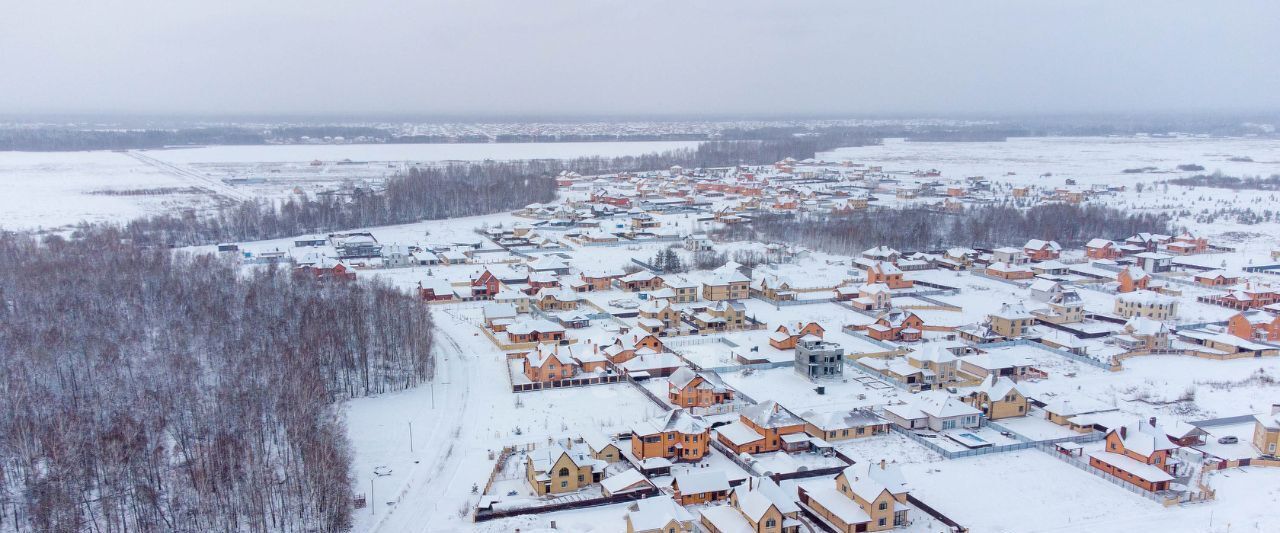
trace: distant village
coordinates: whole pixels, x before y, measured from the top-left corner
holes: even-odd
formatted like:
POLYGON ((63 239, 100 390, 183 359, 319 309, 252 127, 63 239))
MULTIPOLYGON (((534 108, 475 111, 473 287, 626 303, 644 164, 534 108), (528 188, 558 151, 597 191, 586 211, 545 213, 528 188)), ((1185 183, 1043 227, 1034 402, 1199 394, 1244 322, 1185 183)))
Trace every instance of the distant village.
MULTIPOLYGON (((944 176, 936 170, 896 171, 854 163, 784 160, 773 165, 588 176, 562 173, 556 203, 534 204, 480 225, 413 235, 382 229, 306 236, 267 245, 222 244, 219 249, 247 263, 289 265, 295 276, 336 283, 373 275, 417 294, 428 308, 459 313, 505 363, 505 372, 485 378, 504 381, 516 397, 574 388, 589 405, 593 386, 633 387, 661 414, 627 428, 569 427, 557 438, 493 444, 490 483, 477 487, 473 521, 631 504, 616 529, 632 532, 968 531, 966 524, 942 510, 958 506, 908 473, 903 464, 922 454, 942 460, 1030 451, 1166 507, 1217 499, 1209 477, 1241 465, 1280 466, 1280 397, 1267 409, 1240 408, 1228 416, 1200 417, 1184 390, 1151 390, 1123 398, 1105 398, 1089 388, 1123 375, 1133 360, 1154 355, 1215 362, 1280 356, 1280 244, 1237 270, 1221 259, 1241 252, 1203 235, 1139 233, 1120 239, 1097 238, 1075 248, 1036 238, 995 248, 957 247, 940 250, 898 250, 883 244, 846 257, 787 243, 720 240, 716 232, 766 214, 807 213, 838 214, 910 206, 946 212, 998 202, 1086 204, 1124 191, 1124 185, 1088 186, 1048 175, 1036 186, 1006 184, 998 178, 944 176), (1182 406, 1186 415, 1145 416, 1182 406)), ((1170 363, 1168 373, 1188 372, 1170 363)))

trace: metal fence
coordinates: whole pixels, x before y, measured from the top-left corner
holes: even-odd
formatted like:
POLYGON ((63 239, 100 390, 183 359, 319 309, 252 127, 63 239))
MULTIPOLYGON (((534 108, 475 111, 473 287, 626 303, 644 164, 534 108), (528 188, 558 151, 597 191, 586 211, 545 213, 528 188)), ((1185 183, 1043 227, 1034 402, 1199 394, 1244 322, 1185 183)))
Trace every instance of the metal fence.
POLYGON ((1042 451, 1056 457, 1060 460, 1105 480, 1128 491, 1163 505, 1167 504, 1171 499, 1177 499, 1177 497, 1169 498, 1147 490, 1107 473, 1092 466, 1084 459, 1058 452, 1051 444, 1037 444, 1036 447, 1042 451))

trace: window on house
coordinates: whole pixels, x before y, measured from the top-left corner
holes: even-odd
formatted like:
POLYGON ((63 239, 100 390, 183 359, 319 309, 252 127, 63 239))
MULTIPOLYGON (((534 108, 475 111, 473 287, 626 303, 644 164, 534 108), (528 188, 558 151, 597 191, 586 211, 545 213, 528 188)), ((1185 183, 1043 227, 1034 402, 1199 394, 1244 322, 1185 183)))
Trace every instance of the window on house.
POLYGON ((567 488, 567 481, 562 481, 560 484, 561 488, 567 488))
POLYGON ((558 473, 559 476, 564 477, 569 475, 569 470, 566 468, 561 468, 558 473))
POLYGON ((878 521, 878 525, 881 526, 885 526, 886 524, 886 519, 884 518, 880 518, 878 521))
POLYGON ((888 505, 887 502, 880 502, 878 506, 879 510, 884 511, 882 510, 887 510, 888 505))

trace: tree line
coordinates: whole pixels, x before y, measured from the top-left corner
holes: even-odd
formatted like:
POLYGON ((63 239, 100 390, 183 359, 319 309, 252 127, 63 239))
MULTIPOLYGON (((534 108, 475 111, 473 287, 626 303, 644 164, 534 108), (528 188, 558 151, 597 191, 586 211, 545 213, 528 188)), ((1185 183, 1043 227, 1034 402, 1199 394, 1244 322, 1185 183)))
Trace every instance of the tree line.
POLYGON ((119 230, 98 226, 71 239, 0 234, 0 432, 0 530, 125 532, 130 531, 344 531, 350 527, 352 472, 349 446, 336 402, 341 399, 413 387, 433 376, 432 319, 419 301, 391 287, 373 283, 330 283, 293 277, 271 266, 248 273, 212 255, 194 255, 131 245, 119 230))
POLYGON ((899 250, 936 251, 951 247, 983 247, 1020 246, 1031 239, 1055 240, 1064 246, 1080 246, 1094 238, 1122 239, 1139 232, 1171 233, 1169 217, 1163 214, 1133 213, 1105 206, 1054 203, 1022 209, 1009 205, 989 205, 966 209, 959 213, 947 213, 919 207, 862 211, 846 215, 792 215, 766 214, 755 217, 751 223, 729 227, 717 233, 718 238, 730 240, 750 239, 779 242, 790 242, 833 253, 855 255, 868 248, 884 244, 899 250))
POLYGON ((1171 184, 1192 187, 1198 186, 1234 190, 1280 191, 1280 175, 1272 175, 1268 177, 1252 176, 1237 177, 1224 175, 1218 172, 1208 175, 1198 175, 1175 178, 1166 181, 1171 184))
POLYGON ((381 189, 356 188, 313 195, 296 195, 278 203, 256 200, 228 203, 211 216, 191 212, 153 216, 132 221, 124 227, 128 237, 137 243, 158 246, 183 246, 271 239, 305 234, 487 214, 516 209, 532 203, 553 202, 558 191, 555 176, 564 171, 585 175, 656 170, 679 166, 698 168, 772 163, 790 157, 812 158, 816 152, 859 143, 878 142, 878 139, 860 139, 840 134, 753 141, 718 141, 701 143, 694 148, 622 157, 584 157, 565 161, 555 160, 494 161, 415 167, 389 178, 381 189))

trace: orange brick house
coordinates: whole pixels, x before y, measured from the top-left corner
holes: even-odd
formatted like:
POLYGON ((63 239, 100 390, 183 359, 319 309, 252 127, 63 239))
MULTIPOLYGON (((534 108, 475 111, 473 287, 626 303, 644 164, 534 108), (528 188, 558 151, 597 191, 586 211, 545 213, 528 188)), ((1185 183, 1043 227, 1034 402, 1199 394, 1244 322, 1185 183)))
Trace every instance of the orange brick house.
POLYGON ((620 336, 603 348, 606 357, 614 364, 620 364, 630 360, 638 355, 653 353, 661 353, 665 351, 665 346, 658 338, 652 335, 639 336, 633 335, 630 340, 620 336))
POLYGON ((866 284, 871 284, 882 283, 893 289, 899 289, 910 288, 914 286, 914 281, 903 279, 903 272, 895 265, 891 263, 883 261, 875 261, 868 266, 866 270, 867 276, 866 284))
POLYGON ((662 287, 663 282, 662 278, 646 270, 641 270, 623 277, 619 279, 621 285, 624 290, 630 292, 634 292, 656 290, 662 287))
POLYGON ((1237 337, 1248 340, 1275 341, 1280 341, 1280 316, 1272 315, 1263 311, 1252 310, 1236 314, 1229 319, 1227 325, 1227 332, 1237 337))
POLYGON ((685 408, 700 407, 706 407, 732 401, 734 397, 734 391, 726 385, 718 381, 714 383, 706 377, 687 367, 681 367, 668 377, 668 400, 674 405, 685 408))
POLYGON ((770 345, 776 349, 783 350, 795 349, 798 340, 807 335, 812 335, 820 339, 824 337, 825 329, 815 322, 811 322, 805 325, 797 323, 795 333, 791 332, 785 325, 780 325, 770 337, 770 345))
POLYGON ((907 504, 908 486, 897 465, 888 465, 883 460, 879 464, 853 465, 845 468, 835 479, 834 487, 827 481, 802 484, 798 489, 799 500, 841 533, 869 532, 884 531, 907 525, 909 509, 907 504))
POLYGON ((1086 258, 1098 260, 1112 260, 1120 258, 1122 253, 1118 245, 1113 241, 1105 239, 1091 239, 1085 246, 1086 258))
POLYGON ((987 266, 984 272, 989 276, 1007 280, 1021 280, 1034 278, 1035 274, 1027 265, 1004 262, 995 262, 987 266))
POLYGON ((1239 281, 1239 277, 1234 275, 1229 274, 1225 271, 1221 270, 1213 270, 1195 274, 1194 278, 1196 282, 1202 285, 1215 287, 1235 285, 1239 281))
POLYGON ((909 310, 891 309, 879 315, 875 323, 864 327, 867 335, 874 339, 884 341, 915 341, 920 339, 925 326, 924 320, 909 310))
POLYGON ((764 453, 784 449, 783 436, 788 434, 805 433, 805 421, 784 408, 775 401, 770 400, 741 409, 739 420, 717 429, 717 439, 736 453, 764 453))
POLYGON ((1153 276, 1136 266, 1130 266, 1123 269, 1117 274, 1118 292, 1125 293, 1148 289, 1153 276))
POLYGON ((1165 249, 1170 252, 1183 255, 1202 253, 1206 251, 1208 247, 1208 243, 1206 239, 1194 236, 1188 232, 1175 237, 1165 245, 1165 249))
POLYGON ((1171 455, 1179 446, 1171 441, 1164 430, 1155 425, 1154 418, 1149 421, 1142 421, 1112 429, 1106 436, 1106 451, 1090 453, 1090 465, 1127 482, 1152 492, 1166 490, 1180 461, 1171 455))
POLYGON ((1023 250, 1025 255, 1032 261, 1037 262, 1058 259, 1060 256, 1062 248, 1056 241, 1050 240, 1030 239, 1024 246, 1023 250))
POLYGON ((683 409, 676 409, 632 426, 631 443, 633 456, 642 461, 651 458, 663 458, 675 461, 699 461, 706 455, 709 443, 710 431, 706 423, 683 409))
POLYGON ((575 365, 569 357, 561 357, 558 344, 545 353, 541 346, 525 354, 523 360, 523 373, 530 381, 543 383, 557 381, 574 377, 577 373, 575 365))

